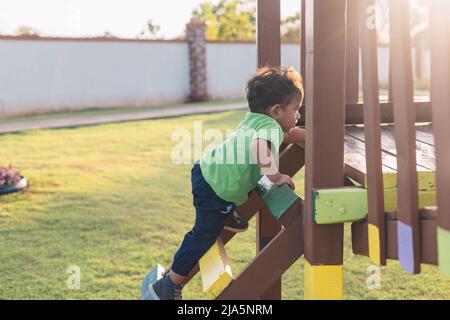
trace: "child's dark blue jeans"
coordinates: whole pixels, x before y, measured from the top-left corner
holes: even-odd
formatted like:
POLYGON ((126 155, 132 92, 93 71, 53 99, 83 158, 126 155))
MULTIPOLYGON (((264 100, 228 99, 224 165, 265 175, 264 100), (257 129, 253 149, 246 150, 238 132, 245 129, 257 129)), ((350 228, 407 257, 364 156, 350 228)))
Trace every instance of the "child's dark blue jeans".
POLYGON ((187 276, 194 267, 198 261, 216 241, 222 232, 225 222, 229 215, 233 213, 236 208, 235 204, 226 201, 217 196, 211 187, 203 177, 198 160, 192 168, 191 173, 193 204, 196 210, 196 215, 195 224, 192 230, 185 234, 183 242, 175 255, 173 263, 171 267, 172 271, 182 276, 187 276))

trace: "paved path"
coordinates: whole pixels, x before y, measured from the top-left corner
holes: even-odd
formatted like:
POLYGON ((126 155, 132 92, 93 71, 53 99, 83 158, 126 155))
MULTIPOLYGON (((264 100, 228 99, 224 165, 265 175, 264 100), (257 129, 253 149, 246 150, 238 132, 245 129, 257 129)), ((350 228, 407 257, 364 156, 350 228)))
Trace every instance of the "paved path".
POLYGON ((73 127, 87 126, 105 123, 121 122, 130 121, 151 119, 155 119, 175 117, 187 115, 202 114, 244 109, 247 107, 244 101, 239 103, 189 107, 188 105, 184 106, 148 111, 110 114, 108 115, 81 116, 72 116, 58 118, 22 121, 0 124, 0 134, 19 132, 30 130, 43 129, 68 128, 73 127))

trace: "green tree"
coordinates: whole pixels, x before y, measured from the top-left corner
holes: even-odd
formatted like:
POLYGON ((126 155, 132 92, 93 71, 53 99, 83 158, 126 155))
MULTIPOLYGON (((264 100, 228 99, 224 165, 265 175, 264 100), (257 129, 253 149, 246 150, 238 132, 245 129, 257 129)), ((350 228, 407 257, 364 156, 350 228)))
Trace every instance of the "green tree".
POLYGON ((206 38, 209 40, 222 40, 226 41, 247 40, 255 40, 255 35, 256 7, 255 5, 256 1, 250 0, 222 0, 215 4, 209 1, 201 3, 195 10, 194 8, 192 15, 199 18, 206 23, 206 38))
POLYGON ((282 19, 281 27, 281 31, 282 41, 289 42, 300 42, 301 34, 301 22, 300 11, 296 14, 288 17, 283 20, 282 19))
MULTIPOLYGON (((225 41, 248 40, 254 41, 256 37, 256 0, 222 0, 215 4, 209 1, 203 2, 193 11, 192 15, 201 19, 207 26, 205 33, 208 40, 221 40, 225 41)), ((300 39, 300 12, 295 15, 284 19, 281 25, 282 41, 293 41, 298 42, 300 39)))
POLYGON ((158 35, 160 30, 160 26, 157 24, 153 22, 153 20, 149 19, 151 20, 148 20, 147 24, 137 37, 142 38, 156 38, 158 35))
POLYGON ((20 36, 31 36, 38 37, 39 35, 39 31, 38 31, 34 28, 30 26, 22 25, 18 27, 17 32, 20 36))

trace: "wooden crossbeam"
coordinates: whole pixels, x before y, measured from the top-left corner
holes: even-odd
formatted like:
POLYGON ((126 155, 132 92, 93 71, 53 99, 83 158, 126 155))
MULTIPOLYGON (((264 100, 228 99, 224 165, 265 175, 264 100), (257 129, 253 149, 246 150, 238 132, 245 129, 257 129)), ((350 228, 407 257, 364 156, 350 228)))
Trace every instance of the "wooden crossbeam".
POLYGON ((389 4, 390 8, 390 43, 392 63, 392 98, 394 106, 394 112, 396 144, 398 155, 397 159, 398 189, 398 245, 400 266, 408 272, 413 274, 420 273, 420 234, 418 213, 418 185, 416 165, 415 120, 415 110, 411 107, 413 103, 413 76, 411 50, 409 0, 390 0, 389 4))
POLYGON ((432 65, 431 94, 433 105, 433 116, 434 120, 433 127, 436 146, 437 186, 437 201, 439 221, 438 224, 438 245, 439 265, 442 273, 450 277, 450 153, 447 151, 450 150, 450 94, 449 90, 450 84, 450 7, 448 1, 438 0, 433 0, 431 3, 431 23, 432 45, 432 65))
MULTIPOLYGON (((345 123, 358 125, 359 124, 364 124, 364 104, 360 102, 358 103, 354 103, 346 104, 345 113, 345 123)), ((416 123, 426 123, 432 121, 432 114, 431 105, 430 101, 415 101, 413 105, 416 111, 416 123)), ((381 124, 389 124, 394 123, 393 106, 392 102, 380 102, 381 118, 381 124)), ((305 126, 305 120, 307 112, 307 108, 301 108, 300 111, 302 118, 297 125, 305 126)))

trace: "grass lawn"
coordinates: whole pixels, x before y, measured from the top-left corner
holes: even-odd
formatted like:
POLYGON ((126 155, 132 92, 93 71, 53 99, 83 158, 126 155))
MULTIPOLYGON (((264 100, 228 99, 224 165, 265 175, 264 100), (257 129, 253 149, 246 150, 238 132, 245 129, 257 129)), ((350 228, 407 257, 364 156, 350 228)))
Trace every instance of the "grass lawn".
MULTIPOLYGON (((30 179, 31 186, 27 192, 0 197, 0 299, 136 299, 139 295, 141 280, 151 266, 156 263, 169 264, 184 235, 190 228, 194 220, 194 212, 190 190, 190 165, 176 165, 171 162, 171 152, 175 142, 171 142, 171 133, 178 128, 185 128, 193 132, 193 120, 204 120, 203 128, 234 129, 246 111, 236 111, 214 114, 168 119, 111 124, 72 129, 34 131, 0 136, 0 157, 2 165, 11 163, 30 179), (81 290, 69 290, 66 283, 69 275, 66 271, 71 264, 81 267, 81 290)), ((390 261, 388 267, 381 270, 382 290, 369 290, 366 285, 367 269, 370 265, 369 258, 353 256, 351 252, 349 227, 347 225, 345 239, 345 298, 350 299, 450 299, 450 279, 440 275, 436 267, 424 266, 422 275, 410 276, 399 268, 397 262, 390 261)), ((236 275, 255 253, 255 221, 251 220, 251 230, 237 236, 227 247, 233 271, 236 275)), ((283 294, 285 299, 303 299, 303 264, 301 259, 283 276, 283 294)), ((201 281, 198 275, 185 289, 184 295, 186 299, 205 298, 201 292, 201 281)), ((301 172, 295 179, 300 193, 302 177, 301 172)))

